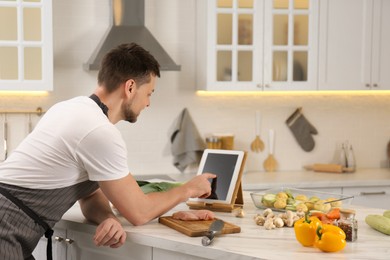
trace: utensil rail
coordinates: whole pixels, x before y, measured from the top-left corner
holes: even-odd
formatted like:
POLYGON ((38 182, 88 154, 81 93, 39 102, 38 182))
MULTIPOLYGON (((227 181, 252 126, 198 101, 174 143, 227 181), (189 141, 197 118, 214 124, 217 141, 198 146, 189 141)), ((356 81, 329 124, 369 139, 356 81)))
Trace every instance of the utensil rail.
POLYGON ((35 110, 13 110, 15 111, 9 110, 0 110, 0 114, 35 114, 39 116, 40 116, 45 113, 41 107, 37 107, 37 109, 35 110))

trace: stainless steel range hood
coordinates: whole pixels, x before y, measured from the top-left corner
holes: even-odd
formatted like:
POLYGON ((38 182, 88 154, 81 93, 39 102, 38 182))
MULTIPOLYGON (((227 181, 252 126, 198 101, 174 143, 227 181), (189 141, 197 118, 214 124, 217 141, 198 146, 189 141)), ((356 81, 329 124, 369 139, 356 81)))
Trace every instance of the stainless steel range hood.
POLYGON ((110 6, 112 11, 110 27, 88 61, 83 67, 87 70, 99 70, 101 60, 105 54, 113 48, 123 43, 129 43, 134 42, 140 45, 151 53, 156 59, 159 62, 161 70, 169 70, 176 71, 180 70, 180 65, 177 65, 144 25, 144 17, 145 11, 144 4, 144 0, 110 0, 110 6))

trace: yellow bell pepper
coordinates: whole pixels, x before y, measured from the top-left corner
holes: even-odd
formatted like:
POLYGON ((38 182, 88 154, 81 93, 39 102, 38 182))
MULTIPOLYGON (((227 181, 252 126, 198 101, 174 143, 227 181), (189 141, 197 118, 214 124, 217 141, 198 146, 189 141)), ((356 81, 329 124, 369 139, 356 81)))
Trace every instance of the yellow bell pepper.
POLYGON ((321 222, 317 217, 313 216, 309 218, 307 212, 304 217, 299 220, 295 222, 294 227, 295 234, 297 241, 301 244, 306 247, 311 246, 313 246, 314 243, 316 238, 316 232, 318 227, 321 223, 321 222))
POLYGON ((317 234, 314 246, 320 249, 321 251, 326 252, 336 252, 342 250, 346 245, 346 239, 345 241, 346 236, 344 231, 340 228, 336 226, 328 224, 324 224, 324 225, 318 227, 316 232, 317 234))

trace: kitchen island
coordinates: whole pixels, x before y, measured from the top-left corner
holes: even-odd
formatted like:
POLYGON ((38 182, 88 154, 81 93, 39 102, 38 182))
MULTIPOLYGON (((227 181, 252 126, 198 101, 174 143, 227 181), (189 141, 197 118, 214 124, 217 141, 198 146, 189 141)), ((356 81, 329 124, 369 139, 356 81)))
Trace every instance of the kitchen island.
MULTIPOLYGON (((104 259, 330 259, 389 259, 390 251, 390 236, 378 232, 369 227, 364 221, 365 216, 369 214, 382 214, 385 209, 377 209, 358 206, 350 206, 357 211, 356 217, 359 223, 358 240, 354 242, 349 242, 343 251, 335 253, 324 253, 315 248, 302 246, 296 241, 293 228, 282 228, 270 230, 266 230, 261 226, 257 226, 252 218, 263 211, 253 205, 248 192, 244 192, 244 204, 245 218, 234 217, 231 213, 216 213, 217 217, 241 227, 241 233, 221 235, 217 237, 211 246, 206 247, 202 246, 200 237, 189 237, 159 223, 156 219, 146 225, 135 227, 129 224, 121 217, 128 237, 125 245, 119 249, 97 248, 92 244, 92 239, 96 226, 86 222, 77 204, 67 212, 55 228, 60 231, 67 230, 66 237, 57 238, 56 243, 67 240, 72 242, 67 245, 68 257, 63 259, 91 259, 97 260, 104 259)), ((185 204, 180 204, 165 215, 169 215, 179 210, 189 210, 185 204)), ((46 245, 42 243, 41 247, 46 245)))

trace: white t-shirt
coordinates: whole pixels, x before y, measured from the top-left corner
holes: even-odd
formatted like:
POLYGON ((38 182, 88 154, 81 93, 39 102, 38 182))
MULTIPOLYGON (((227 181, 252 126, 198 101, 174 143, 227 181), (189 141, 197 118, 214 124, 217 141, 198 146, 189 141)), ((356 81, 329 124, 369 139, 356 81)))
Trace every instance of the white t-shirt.
POLYGON ((127 149, 119 130, 113 125, 103 113, 100 107, 90 97, 77 97, 67 101, 61 102, 49 109, 41 119, 35 128, 10 155, 5 162, 0 163, 0 182, 27 188, 42 189, 50 189, 67 187, 88 180, 96 181, 113 180, 127 176, 129 172, 127 162, 127 149))

